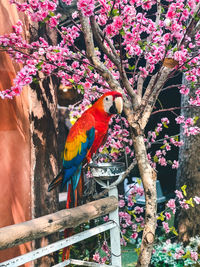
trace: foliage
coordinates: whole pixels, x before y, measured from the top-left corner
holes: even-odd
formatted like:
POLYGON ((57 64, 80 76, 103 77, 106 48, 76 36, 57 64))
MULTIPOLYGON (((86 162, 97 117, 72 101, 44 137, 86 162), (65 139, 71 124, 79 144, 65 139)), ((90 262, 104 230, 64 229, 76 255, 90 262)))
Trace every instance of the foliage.
POLYGON ((199 249, 200 239, 197 235, 196 237, 190 239, 189 245, 185 246, 180 242, 174 242, 172 243, 170 239, 167 239, 167 240, 162 237, 158 238, 157 244, 154 247, 151 262, 155 267, 166 267, 175 267, 180 266, 178 267, 187 266, 200 266, 195 264, 200 264, 200 258, 199 249))
MULTIPOLYGON (((103 50, 96 47, 96 55, 118 81, 122 74, 111 56, 117 54, 123 63, 129 84, 134 90, 138 89, 139 80, 144 84, 150 77, 159 71, 164 58, 172 58, 178 63, 172 74, 178 71, 184 71, 187 80, 191 82, 193 87, 197 85, 196 98, 190 98, 190 105, 199 105, 198 77, 199 73, 199 55, 194 48, 198 48, 200 35, 196 30, 193 40, 189 35, 185 21, 189 20, 190 24, 199 20, 199 10, 198 1, 191 0, 184 2, 169 1, 165 4, 159 3, 155 12, 156 2, 139 0, 135 1, 98 1, 90 0, 84 1, 78 0, 78 10, 88 17, 95 15, 96 22, 100 25, 100 33, 104 35, 105 46, 111 57, 103 50), (154 15, 158 15, 156 21, 154 15)), ((37 81, 39 73, 43 72, 45 76, 56 75, 63 86, 72 86, 84 95, 82 103, 78 107, 70 106, 71 116, 76 118, 102 93, 109 90, 109 85, 101 76, 96 68, 89 60, 86 52, 77 40, 82 36, 81 29, 78 19, 79 15, 77 11, 72 14, 72 23, 67 27, 59 27, 59 20, 63 19, 57 12, 58 0, 39 0, 20 2, 16 0, 11 0, 10 4, 15 4, 19 11, 24 12, 35 22, 39 23, 40 27, 46 23, 52 28, 56 29, 61 41, 55 46, 50 45, 42 36, 32 43, 23 38, 23 26, 20 20, 13 28, 13 33, 0 36, 0 46, 2 51, 7 51, 16 62, 23 64, 23 68, 17 74, 12 87, 0 92, 1 98, 12 98, 20 94, 23 87, 37 81)), ((104 149, 103 153, 109 152, 114 161, 124 151, 133 158, 132 142, 129 131, 124 131, 129 127, 126 119, 122 118, 123 126, 121 130, 120 119, 116 119, 106 145, 108 149, 104 149)), ((153 167, 157 164, 164 166, 171 162, 165 160, 166 151, 170 150, 167 134, 160 150, 154 155, 148 154, 149 158, 154 162, 153 167)), ((178 116, 175 121, 183 126, 187 135, 196 134, 200 131, 196 125, 196 118, 185 118, 178 116)), ((163 118, 154 131, 148 134, 147 140, 151 139, 152 143, 163 127, 168 128, 169 119, 163 118)), ((189 89, 180 84, 180 94, 189 94, 189 89)), ((175 159, 171 164, 173 168, 178 168, 178 163, 175 159)), ((62 0, 67 5, 71 5, 71 0, 62 0)), ((170 143, 178 143, 169 138, 170 143)), ((130 94, 125 86, 125 93, 130 94)), ((148 141, 147 146, 151 146, 148 141)))

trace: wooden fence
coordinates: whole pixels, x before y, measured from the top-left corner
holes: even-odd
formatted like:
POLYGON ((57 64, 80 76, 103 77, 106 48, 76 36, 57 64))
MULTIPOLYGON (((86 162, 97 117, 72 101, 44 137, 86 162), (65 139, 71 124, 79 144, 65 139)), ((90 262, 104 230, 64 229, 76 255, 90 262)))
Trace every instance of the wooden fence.
MULTIPOLYGON (((0 263, 0 267, 7 266, 16 267, 28 262, 49 254, 65 247, 76 243, 105 231, 110 230, 110 231, 112 262, 112 266, 116 266, 121 267, 120 231, 119 228, 118 205, 117 194, 118 196, 117 188, 115 187, 109 191, 109 197, 94 201, 72 209, 67 209, 22 223, 1 228, 0 231, 0 250, 5 249, 30 241, 40 238, 67 228, 73 228, 92 219, 109 214, 110 221, 101 225, 64 239, 58 241, 52 244, 4 262, 0 263)), ((70 263, 85 266, 109 266, 95 263, 82 261, 74 259, 70 259, 53 266, 60 267, 69 265, 70 263)))

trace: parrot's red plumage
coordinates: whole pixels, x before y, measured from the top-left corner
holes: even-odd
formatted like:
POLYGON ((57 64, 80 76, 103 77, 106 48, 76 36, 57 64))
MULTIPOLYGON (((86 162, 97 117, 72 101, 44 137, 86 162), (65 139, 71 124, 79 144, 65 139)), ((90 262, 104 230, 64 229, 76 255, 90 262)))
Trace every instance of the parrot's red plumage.
MULTIPOLYGON (((89 163, 93 155, 106 140, 110 120, 113 115, 122 112, 123 107, 122 94, 116 91, 112 91, 106 93, 102 96, 87 110, 81 116, 72 127, 70 130, 66 140, 64 152, 63 167, 62 169, 55 179, 51 182, 49 186, 48 191, 50 191, 58 185, 61 185, 62 190, 66 184, 67 185, 68 195, 66 208, 70 208, 70 204, 72 201, 72 197, 74 200, 74 206, 78 205, 77 204, 77 190, 81 196, 82 192, 82 179, 80 179, 81 175, 82 163, 85 159, 89 163), (70 190, 74 191, 73 192, 73 196, 71 196, 70 190)), ((67 251, 67 258, 70 251, 67 251)))

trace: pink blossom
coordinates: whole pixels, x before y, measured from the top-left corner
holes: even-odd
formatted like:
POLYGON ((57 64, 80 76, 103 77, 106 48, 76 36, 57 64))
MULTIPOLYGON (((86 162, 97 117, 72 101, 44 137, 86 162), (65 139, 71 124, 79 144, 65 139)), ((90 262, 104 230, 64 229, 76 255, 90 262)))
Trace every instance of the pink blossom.
POLYGON ((188 208, 189 210, 189 205, 184 201, 186 200, 181 200, 183 201, 179 201, 180 204, 182 208, 187 210, 188 208))
POLYGON ((169 233, 170 231, 169 226, 167 222, 162 222, 163 227, 165 231, 165 233, 169 233))
POLYGON ((108 241, 104 241, 102 246, 102 250, 108 254, 109 252, 109 248, 107 242, 108 241))
POLYGON ((142 207, 137 206, 134 208, 135 214, 139 214, 143 212, 144 211, 142 207))
POLYGON ((106 217, 103 217, 104 222, 108 222, 109 221, 109 217, 108 216, 104 216, 106 217))
POLYGON ((198 253, 194 251, 190 251, 190 255, 192 260, 197 261, 198 259, 198 253))
POLYGON ((179 116, 175 119, 178 124, 184 123, 185 119, 184 116, 179 116))
POLYGON ((108 259, 105 255, 101 260, 101 263, 104 264, 108 259))
POLYGON ((180 88, 180 93, 184 95, 188 95, 190 91, 190 89, 184 85, 183 84, 180 88))
POLYGON ((119 207, 121 208, 125 206, 125 201, 121 199, 119 202, 119 207))
POLYGON ((167 124, 169 124, 169 119, 165 117, 161 119, 161 122, 167 124))
POLYGON ((131 150, 127 145, 125 148, 125 150, 126 154, 130 154, 131 150))
POLYGON ((174 199, 170 199, 167 203, 166 206, 170 208, 173 212, 174 215, 176 210, 175 200, 174 199))
POLYGON ((94 7, 95 9, 94 0, 78 0, 77 5, 78 9, 82 11, 85 16, 89 16, 88 17, 93 15, 94 7))
POLYGON ((178 190, 175 191, 177 197, 179 200, 184 198, 182 192, 178 190))
POLYGON ((120 244, 124 246, 128 245, 127 244, 127 243, 124 238, 121 238, 120 240, 120 244))
POLYGON ((50 27, 53 28, 57 26, 58 24, 58 20, 60 16, 61 15, 56 15, 58 16, 51 17, 48 22, 50 27))
POLYGON ((166 219, 169 220, 171 218, 171 214, 167 212, 165 212, 166 219))
POLYGON ((180 254, 176 252, 174 255, 175 259, 177 259, 177 260, 181 258, 182 258, 182 254, 180 254))
POLYGON ((179 165, 179 162, 175 160, 174 160, 172 165, 172 169, 178 169, 179 165))
POLYGON ((200 204, 200 197, 196 196, 193 198, 196 204, 200 204))
POLYGON ((135 231, 131 236, 131 238, 136 239, 137 239, 138 235, 137 231, 136 233, 135 231))
POLYGON ((123 25, 123 21, 121 17, 119 16, 118 16, 114 18, 113 27, 114 27, 118 30, 120 30, 121 29, 123 25))
POLYGON ((158 161, 161 166, 167 166, 167 162, 165 158, 164 157, 160 157, 158 161))
POLYGON ((97 252, 93 255, 93 259, 94 261, 99 263, 100 261, 100 256, 98 252, 97 252))
POLYGON ((142 78, 146 78, 148 75, 148 70, 147 72, 146 68, 139 67, 140 73, 141 71, 141 76, 142 78))

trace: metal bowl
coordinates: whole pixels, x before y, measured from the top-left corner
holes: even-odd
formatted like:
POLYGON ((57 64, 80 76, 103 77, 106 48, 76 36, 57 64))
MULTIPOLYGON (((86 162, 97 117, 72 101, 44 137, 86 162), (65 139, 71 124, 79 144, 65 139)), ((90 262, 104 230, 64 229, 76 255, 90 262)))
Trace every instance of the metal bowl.
POLYGON ((92 163, 88 166, 90 166, 90 170, 94 178, 98 178, 102 180, 106 180, 116 178, 125 171, 125 163, 121 162, 111 162, 109 163, 92 163))

